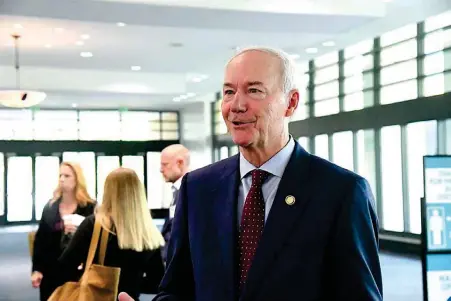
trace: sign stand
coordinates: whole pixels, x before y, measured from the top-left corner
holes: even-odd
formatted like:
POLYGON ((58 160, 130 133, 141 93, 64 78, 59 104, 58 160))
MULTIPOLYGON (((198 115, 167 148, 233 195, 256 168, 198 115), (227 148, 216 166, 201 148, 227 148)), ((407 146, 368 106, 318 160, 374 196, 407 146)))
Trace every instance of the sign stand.
POLYGON ((422 259, 423 281, 423 291, 424 301, 451 301, 451 156, 424 156, 423 160, 424 196, 421 200, 422 232, 422 259))

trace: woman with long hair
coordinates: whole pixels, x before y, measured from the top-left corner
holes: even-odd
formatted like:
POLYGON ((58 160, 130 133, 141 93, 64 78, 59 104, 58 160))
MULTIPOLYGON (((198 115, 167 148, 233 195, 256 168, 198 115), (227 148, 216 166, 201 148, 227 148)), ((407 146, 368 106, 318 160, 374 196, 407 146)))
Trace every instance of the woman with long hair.
MULTIPOLYGON (((103 231, 108 231, 109 235, 104 265, 121 268, 118 292, 126 292, 138 301, 144 274, 162 278, 164 268, 161 256, 161 248, 164 244, 164 240, 159 230, 154 223, 148 208, 144 188, 137 175, 133 170, 121 167, 111 172, 106 179, 102 203, 97 209, 95 215, 86 218, 81 224, 60 259, 61 268, 65 271, 72 271, 82 262, 86 261, 94 227, 95 221, 100 221, 103 231)), ((78 280, 66 278, 62 281, 78 280)), ((155 279, 158 284, 160 279, 155 279)))
POLYGON ((58 285, 59 271, 55 268, 62 252, 67 245, 72 235, 77 230, 77 223, 71 222, 64 222, 64 218, 75 216, 79 219, 93 214, 95 207, 95 202, 89 195, 86 188, 86 181, 82 169, 77 163, 69 162, 64 162, 60 164, 59 182, 53 194, 53 198, 47 203, 43 210, 41 218, 34 242, 32 261, 32 274, 31 276, 32 286, 40 289, 40 301, 46 301, 54 290, 58 285))

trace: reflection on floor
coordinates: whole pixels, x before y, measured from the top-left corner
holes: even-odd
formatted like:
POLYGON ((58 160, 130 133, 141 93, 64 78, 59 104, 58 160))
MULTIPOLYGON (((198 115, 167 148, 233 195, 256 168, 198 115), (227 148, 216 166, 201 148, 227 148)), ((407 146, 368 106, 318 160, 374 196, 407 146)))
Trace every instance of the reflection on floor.
MULTIPOLYGON (((29 277, 30 273, 30 264, 27 241, 27 233, 29 227, 18 228, 14 227, 13 231, 2 229, 0 227, 0 301, 38 301, 38 292, 31 288, 29 277)), ((381 257, 383 270, 384 290, 384 301, 422 301, 422 288, 421 263, 419 259, 408 258, 384 253, 381 257)), ((143 295, 141 300, 146 301, 150 301, 153 297, 148 295, 143 295)))

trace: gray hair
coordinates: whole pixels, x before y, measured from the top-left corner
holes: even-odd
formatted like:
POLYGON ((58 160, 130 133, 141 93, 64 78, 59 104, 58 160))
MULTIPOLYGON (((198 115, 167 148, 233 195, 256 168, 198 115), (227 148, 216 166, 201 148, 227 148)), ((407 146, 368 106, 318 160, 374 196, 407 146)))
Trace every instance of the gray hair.
POLYGON ((253 51, 258 51, 267 53, 276 57, 280 61, 282 70, 281 71, 281 76, 283 84, 283 92, 287 94, 292 90, 298 88, 298 79, 297 81, 298 73, 296 64, 289 54, 282 50, 268 47, 257 46, 247 47, 248 48, 239 49, 232 58, 228 61, 227 65, 235 58, 240 55, 246 52, 253 51))

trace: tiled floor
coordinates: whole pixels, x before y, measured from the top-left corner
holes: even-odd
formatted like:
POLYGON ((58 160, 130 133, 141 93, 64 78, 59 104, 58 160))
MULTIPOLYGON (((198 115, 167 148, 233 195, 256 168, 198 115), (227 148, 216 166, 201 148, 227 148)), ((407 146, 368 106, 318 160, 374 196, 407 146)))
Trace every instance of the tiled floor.
MULTIPOLYGON (((30 260, 28 250, 26 232, 29 228, 23 228, 20 232, 17 228, 14 232, 2 230, 0 232, 0 301, 38 301, 38 292, 31 288, 29 277, 30 273, 30 260)), ((419 259, 407 258, 389 254, 382 254, 381 258, 382 262, 384 287, 384 301, 422 301, 422 288, 421 263, 419 259)), ((150 301, 153 296, 143 296, 142 301, 150 301)))

